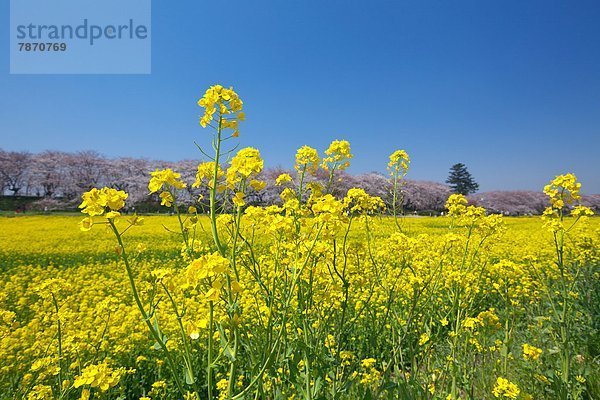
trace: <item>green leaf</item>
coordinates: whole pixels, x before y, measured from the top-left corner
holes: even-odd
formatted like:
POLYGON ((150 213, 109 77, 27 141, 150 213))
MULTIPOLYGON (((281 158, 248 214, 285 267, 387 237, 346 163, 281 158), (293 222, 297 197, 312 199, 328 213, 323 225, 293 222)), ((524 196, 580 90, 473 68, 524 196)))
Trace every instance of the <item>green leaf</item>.
POLYGON ((224 331, 221 325, 218 326, 218 327, 220 343, 224 353, 229 360, 233 362, 236 359, 232 349, 229 343, 226 339, 226 336, 224 331))
POLYGON ((189 368, 185 368, 184 371, 185 380, 186 384, 191 385, 192 385, 195 383, 195 379, 190 369, 189 368))

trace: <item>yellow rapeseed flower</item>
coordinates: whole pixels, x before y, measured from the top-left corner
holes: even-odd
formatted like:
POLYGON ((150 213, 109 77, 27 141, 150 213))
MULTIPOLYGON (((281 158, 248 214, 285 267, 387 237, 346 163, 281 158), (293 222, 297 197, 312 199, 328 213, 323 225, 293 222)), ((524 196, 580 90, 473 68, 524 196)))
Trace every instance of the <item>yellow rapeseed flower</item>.
POLYGON ((158 169, 151 173, 151 178, 149 182, 148 187, 150 193, 154 193, 162 189, 166 185, 170 186, 177 189, 182 189, 186 187, 186 185, 181 179, 181 174, 176 172, 169 168, 165 169, 159 171, 158 169))
POLYGON ((350 163, 350 159, 353 158, 353 154, 351 153, 350 144, 347 140, 334 140, 325 152, 325 154, 328 156, 323 159, 322 165, 323 169, 327 170, 331 170, 335 169, 339 170, 343 170, 349 167, 350 163))
POLYGON ((124 372, 124 369, 113 369, 105 363, 101 363, 99 364, 94 364, 87 367, 82 370, 81 374, 75 377, 74 386, 76 388, 86 385, 92 388, 97 388, 102 391, 106 391, 110 388, 116 386, 124 372))
POLYGON ((523 358, 526 360, 538 360, 543 351, 542 350, 542 349, 536 347, 528 344, 523 344, 523 358))
POLYGON ((311 174, 315 174, 319 166, 320 161, 321 161, 317 150, 309 146, 304 146, 300 147, 297 151, 295 159, 296 161, 294 167, 296 171, 300 172, 305 171, 311 174))
POLYGON ((221 124, 221 128, 229 128, 233 130, 232 136, 237 137, 239 134, 238 123, 246 118, 242 108, 244 104, 232 87, 226 88, 220 85, 215 85, 208 88, 202 98, 198 101, 198 105, 206 110, 200 120, 200 126, 205 127, 211 124, 217 114, 219 123, 221 124))
POLYGON ((392 153, 389 157, 388 169, 393 176, 405 176, 408 171, 410 160, 408 153, 404 150, 397 150, 392 153))
POLYGON ((520 395, 520 390, 517 385, 511 382, 507 379, 502 377, 498 377, 495 385, 491 393, 497 398, 503 397, 511 399, 515 399, 520 395))

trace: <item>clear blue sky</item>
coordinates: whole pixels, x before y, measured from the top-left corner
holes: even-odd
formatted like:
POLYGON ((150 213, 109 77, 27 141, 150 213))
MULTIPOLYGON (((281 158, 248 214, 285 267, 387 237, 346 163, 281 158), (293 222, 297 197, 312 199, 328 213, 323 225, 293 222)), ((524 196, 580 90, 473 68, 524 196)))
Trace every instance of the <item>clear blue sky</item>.
POLYGON ((47 149, 74 150, 93 149, 110 156, 131 156, 174 160, 200 157, 192 142, 209 145, 209 132, 197 125, 201 110, 195 103, 209 84, 233 85, 244 101, 247 118, 241 129, 241 145, 259 147, 269 166, 291 166, 296 147, 308 144, 323 150, 332 138, 349 139, 355 155, 351 172, 384 171, 388 154, 397 147, 407 149, 413 160, 410 178, 444 181, 451 163, 465 162, 483 190, 512 189, 539 189, 555 174, 571 171, 578 175, 587 193, 600 193, 600 2, 596 1, 273 1, 153 1, 152 42, 152 75, 114 75, 9 75, 8 45, 9 1, 0 4, 0 18, 5 27, 0 30, 0 149, 39 151, 47 149))

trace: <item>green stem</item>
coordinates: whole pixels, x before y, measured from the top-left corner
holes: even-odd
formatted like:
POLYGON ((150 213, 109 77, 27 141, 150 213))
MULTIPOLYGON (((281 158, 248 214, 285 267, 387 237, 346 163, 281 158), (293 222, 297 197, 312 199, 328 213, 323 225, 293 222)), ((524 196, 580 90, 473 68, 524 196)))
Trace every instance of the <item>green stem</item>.
POLYGON ((299 203, 302 203, 303 186, 307 164, 305 164, 302 169, 300 176, 298 194, 298 199, 299 203))
POLYGON ((337 167, 337 163, 334 163, 331 168, 327 185, 325 193, 328 194, 330 193, 331 186, 333 181, 334 173, 337 167))
POLYGON ((186 352, 185 361, 187 370, 192 382, 194 389, 197 393, 199 392, 197 387, 196 380, 196 376, 193 370, 192 360, 191 355, 191 350, 187 339, 187 335, 185 331, 184 327, 182 323, 182 316, 179 312, 177 305, 174 299, 165 284, 161 282, 161 284, 167 295, 169 299, 176 316, 180 330, 181 335, 184 346, 185 354, 186 352))
POLYGON ((62 332, 59 311, 58 303, 54 294, 55 293, 51 293, 52 298, 57 316, 57 331, 58 339, 57 337, 58 343, 58 368, 59 366, 58 375, 58 383, 59 391, 62 395, 62 370, 61 366, 62 360, 62 332))
MULTIPOLYGON (((237 357, 237 352, 239 344, 239 337, 237 325, 233 320, 235 317, 235 303, 232 295, 231 286, 231 280, 228 275, 227 281, 228 285, 228 294, 229 306, 231 314, 233 340, 234 342, 232 352, 233 358, 230 364, 229 378, 228 383, 228 398, 231 399, 233 394, 235 378, 234 380, 237 357)), ((242 213, 242 207, 237 207, 237 211, 235 221, 235 232, 232 245, 231 254, 231 262, 235 277, 239 282, 239 274, 237 270, 236 260, 237 244, 237 240, 240 235, 240 228, 242 213)), ((242 192, 245 192, 245 184, 243 181, 242 186, 242 192)))
POLYGON ((173 205, 174 209, 175 209, 183 239, 186 246, 186 249, 190 258, 192 255, 192 250, 194 250, 190 247, 189 240, 189 236, 185 228, 182 220, 180 211, 178 206, 176 203, 176 199, 172 192, 170 192, 171 196, 174 198, 173 205))
POLYGON ((210 215, 212 235, 216 246, 221 255, 225 257, 225 250, 220 241, 218 233, 216 219, 217 219, 216 210, 216 198, 218 182, 218 176, 220 156, 222 126, 222 116, 220 116, 215 145, 215 154, 212 186, 210 189, 210 215))
POLYGON ((402 229, 398 220, 397 199, 398 201, 398 177, 397 173, 394 173, 393 190, 393 192, 392 209, 395 223, 398 229, 401 231, 402 229))
POLYGON ((292 278, 291 283, 282 307, 283 315, 281 320, 279 332, 269 353, 265 362, 259 372, 246 387, 242 391, 231 398, 233 400, 242 400, 246 395, 262 377, 267 368, 271 366, 284 333, 287 322, 287 312, 289 308, 297 282, 302 272, 306 267, 322 230, 324 225, 321 225, 318 230, 314 239, 309 249, 303 264, 298 271, 298 268, 294 268, 294 272, 292 278))
POLYGON ((207 347, 208 345, 207 376, 207 381, 208 399, 210 400, 213 398, 212 389, 212 382, 213 378, 212 373, 212 359, 213 355, 212 353, 213 343, 214 315, 214 305, 213 301, 209 301, 209 323, 208 342, 207 347))
POLYGON ((167 362, 171 370, 173 377, 182 396, 186 394, 180 381, 177 368, 171 354, 159 334, 152 325, 150 319, 141 302, 134 279, 132 270, 128 258, 125 247, 123 243, 121 235, 112 220, 109 220, 109 224, 113 231, 117 239, 121 252, 121 257, 124 262, 135 302, 152 336, 156 341, 164 352, 167 359, 167 362))

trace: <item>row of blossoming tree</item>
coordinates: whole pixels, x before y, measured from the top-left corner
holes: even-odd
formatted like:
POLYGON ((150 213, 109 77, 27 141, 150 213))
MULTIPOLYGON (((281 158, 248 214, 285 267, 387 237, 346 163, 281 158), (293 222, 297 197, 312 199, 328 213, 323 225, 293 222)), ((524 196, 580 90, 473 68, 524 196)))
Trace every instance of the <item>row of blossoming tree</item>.
MULTIPOLYGON (((36 154, 0 150, 0 193, 15 196, 30 196, 32 201, 26 208, 36 210, 65 210, 74 209, 81 194, 93 187, 104 186, 126 191, 128 195, 128 208, 143 211, 160 211, 160 207, 154 206, 156 199, 148 196, 147 183, 147 171, 168 168, 178 171, 185 181, 193 181, 198 160, 184 160, 176 162, 156 161, 129 157, 109 159, 93 151, 70 153, 55 151, 48 151, 36 154)), ((412 212, 438 213, 444 210, 444 204, 451 191, 449 187, 439 183, 406 179, 399 181, 379 173, 350 174, 340 170, 339 179, 331 183, 331 193, 339 198, 344 196, 348 189, 355 187, 364 189, 368 194, 382 198, 388 208, 393 207, 393 202, 402 203, 403 211, 412 212), (394 184, 399 190, 400 198, 394 199, 394 184)), ((547 205, 547 200, 542 192, 526 191, 497 191, 476 194, 468 197, 471 201, 491 211, 511 215, 541 214, 547 205)), ((278 168, 262 170, 259 176, 265 183, 265 188, 259 191, 249 190, 247 201, 253 205, 263 205, 281 204, 280 194, 283 188, 275 183, 279 174, 292 172, 278 168)), ((181 202, 190 205, 198 202, 202 211, 207 209, 209 203, 198 200, 199 195, 208 193, 206 188, 187 185, 180 197, 181 202)), ((600 210, 600 195, 587 195, 582 198, 583 203, 595 210, 600 210)), ((323 185, 327 184, 328 174, 320 169, 307 178, 323 185)))

